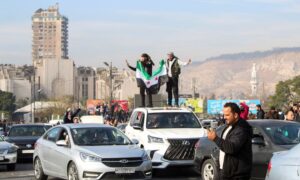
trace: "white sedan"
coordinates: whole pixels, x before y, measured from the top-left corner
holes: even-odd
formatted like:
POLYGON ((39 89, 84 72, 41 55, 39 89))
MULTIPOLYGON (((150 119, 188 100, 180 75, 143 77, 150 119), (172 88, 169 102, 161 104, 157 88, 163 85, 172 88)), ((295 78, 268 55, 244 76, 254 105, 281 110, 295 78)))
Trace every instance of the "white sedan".
POLYGON ((15 170, 16 163, 17 159, 17 153, 18 147, 12 144, 5 141, 3 137, 4 136, 0 136, 0 165, 5 165, 7 166, 7 170, 11 171, 15 170))
POLYGON ((288 151, 279 152, 274 154, 269 164, 267 173, 266 180, 299 180, 300 178, 300 143, 296 146, 288 151))

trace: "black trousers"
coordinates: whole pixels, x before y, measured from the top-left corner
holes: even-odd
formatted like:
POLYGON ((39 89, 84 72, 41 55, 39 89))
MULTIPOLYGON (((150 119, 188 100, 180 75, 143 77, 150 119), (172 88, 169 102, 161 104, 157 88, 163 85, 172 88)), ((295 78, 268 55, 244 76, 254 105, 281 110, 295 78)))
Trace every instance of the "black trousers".
POLYGON ((172 102, 173 96, 174 93, 175 105, 176 106, 180 105, 179 104, 178 100, 179 98, 178 92, 179 90, 178 91, 179 78, 177 77, 169 77, 169 82, 168 80, 167 85, 168 101, 168 105, 171 106, 172 106, 172 102))
POLYGON ((146 107, 145 98, 145 90, 147 93, 148 99, 148 103, 150 103, 146 106, 150 107, 153 107, 152 96, 152 94, 148 91, 147 91, 145 87, 140 87, 141 102, 142 107, 146 107))
POLYGON ((238 177, 230 177, 224 176, 224 174, 222 170, 220 172, 220 177, 219 175, 220 178, 218 179, 223 180, 250 180, 251 177, 250 176, 238 177))

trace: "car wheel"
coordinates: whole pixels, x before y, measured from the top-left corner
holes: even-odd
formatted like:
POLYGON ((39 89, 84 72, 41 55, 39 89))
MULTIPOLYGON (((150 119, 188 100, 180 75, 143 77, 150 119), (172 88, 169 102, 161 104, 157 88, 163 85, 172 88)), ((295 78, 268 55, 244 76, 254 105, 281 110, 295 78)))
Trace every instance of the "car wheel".
POLYGON ((44 174, 44 173, 41 162, 39 158, 36 158, 34 162, 34 173, 36 180, 47 180, 48 176, 44 174))
POLYGON ((219 174, 216 166, 213 160, 209 159, 208 159, 203 163, 201 171, 202 180, 218 180, 219 178, 219 174))
POLYGON ((7 166, 7 170, 10 171, 14 171, 16 168, 16 164, 10 164, 8 165, 7 166))
POLYGON ((79 177, 76 165, 72 162, 71 162, 68 168, 68 180, 79 180, 79 177))

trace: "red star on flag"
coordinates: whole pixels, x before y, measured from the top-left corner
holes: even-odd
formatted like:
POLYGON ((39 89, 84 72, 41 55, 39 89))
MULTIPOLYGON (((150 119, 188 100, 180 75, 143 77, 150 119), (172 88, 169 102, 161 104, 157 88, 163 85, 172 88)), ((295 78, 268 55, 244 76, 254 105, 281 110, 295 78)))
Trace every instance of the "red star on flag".
POLYGON ((158 80, 158 77, 156 75, 155 80, 158 80))
POLYGON ((150 81, 148 81, 147 83, 149 86, 150 82, 150 81))

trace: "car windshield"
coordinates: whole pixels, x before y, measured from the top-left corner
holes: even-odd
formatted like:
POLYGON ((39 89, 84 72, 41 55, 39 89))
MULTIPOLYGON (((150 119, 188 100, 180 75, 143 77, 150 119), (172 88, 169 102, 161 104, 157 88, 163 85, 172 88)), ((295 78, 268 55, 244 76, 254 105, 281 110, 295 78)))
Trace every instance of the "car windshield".
POLYGON ((12 127, 9 132, 9 136, 11 137, 24 136, 22 137, 27 136, 42 136, 45 132, 45 128, 42 126, 14 126, 16 127, 12 127))
POLYGON ((74 128, 71 130, 73 139, 75 144, 81 146, 90 146, 109 145, 128 145, 133 143, 123 134, 123 133, 118 130, 113 128, 101 127, 90 127, 88 128, 74 128))
POLYGON ((273 125, 271 124, 263 127, 263 128, 266 133, 272 140, 275 144, 280 145, 289 145, 298 144, 300 141, 300 124, 291 124, 282 123, 273 125))
POLYGON ((201 127, 200 123, 196 117, 193 113, 150 113, 149 115, 148 113, 147 123, 146 125, 147 129, 169 128, 201 128, 201 127))

